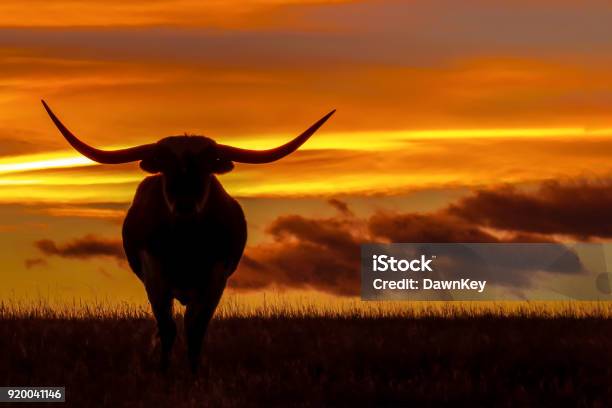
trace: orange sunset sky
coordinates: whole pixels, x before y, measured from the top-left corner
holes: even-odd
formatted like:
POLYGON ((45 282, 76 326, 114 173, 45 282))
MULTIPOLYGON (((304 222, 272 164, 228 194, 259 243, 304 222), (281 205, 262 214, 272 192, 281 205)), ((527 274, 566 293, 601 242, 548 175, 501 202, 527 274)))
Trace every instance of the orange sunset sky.
POLYGON ((612 3, 604 1, 537 0, 527 1, 357 1, 289 0, 207 1, 185 0, 27 1, 5 0, 0 3, 0 254, 3 278, 0 299, 46 295, 68 298, 103 297, 141 301, 145 293, 124 262, 120 246, 121 220, 144 173, 134 164, 107 166, 94 164, 71 150, 40 106, 43 97, 74 133, 98 147, 119 147, 152 142, 166 136, 187 133, 207 135, 222 143, 251 148, 268 148, 292 138, 333 108, 337 114, 297 153, 270 166, 238 165, 232 173, 220 177, 225 188, 242 202, 250 228, 245 261, 232 280, 233 291, 316 290, 339 296, 358 294, 358 243, 373 241, 452 241, 609 240, 612 230, 604 218, 612 204, 611 181, 612 159, 612 3))

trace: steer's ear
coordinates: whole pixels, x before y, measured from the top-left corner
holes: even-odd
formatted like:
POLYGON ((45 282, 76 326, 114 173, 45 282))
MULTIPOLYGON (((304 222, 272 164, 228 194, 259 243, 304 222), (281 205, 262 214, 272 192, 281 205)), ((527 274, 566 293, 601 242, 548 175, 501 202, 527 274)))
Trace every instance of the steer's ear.
POLYGON ((151 173, 157 173, 161 172, 162 168, 159 161, 160 160, 155 157, 150 157, 140 161, 140 168, 145 171, 151 173))
POLYGON ((216 174, 224 174, 229 172, 234 169, 234 165, 232 161, 225 159, 217 158, 213 163, 213 165, 212 172, 216 174))

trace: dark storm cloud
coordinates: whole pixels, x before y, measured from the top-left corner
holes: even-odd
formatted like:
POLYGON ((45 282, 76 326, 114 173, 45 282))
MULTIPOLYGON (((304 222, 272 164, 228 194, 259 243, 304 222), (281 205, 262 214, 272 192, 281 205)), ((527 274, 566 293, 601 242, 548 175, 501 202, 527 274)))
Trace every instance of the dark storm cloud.
POLYGON ((243 289, 257 289, 273 284, 288 288, 312 288, 344 295, 357 294, 359 282, 358 275, 360 244, 366 237, 357 231, 352 221, 334 218, 318 219, 291 215, 277 218, 267 230, 275 242, 248 247, 245 258, 239 269, 230 282, 231 286, 243 289))
POLYGON ((58 244, 54 241, 49 239, 43 239, 35 242, 35 246, 44 254, 48 256, 58 256, 64 258, 89 259, 88 258, 103 256, 115 258, 122 262, 125 258, 124 252, 121 241, 117 240, 98 237, 94 235, 87 235, 83 237, 75 239, 64 244, 58 244))
POLYGON ((369 221, 369 229, 374 236, 393 242, 429 242, 433 243, 446 242, 499 242, 495 236, 482 230, 475 224, 467 222, 459 218, 447 215, 443 212, 435 213, 397 213, 379 212, 371 217, 369 221))
MULTIPOLYGON (((230 285, 239 289, 256 289, 274 285, 287 288, 315 289, 339 295, 355 295, 359 293, 360 245, 369 242, 456 243, 470 242, 491 243, 550 243, 549 247, 524 245, 519 251, 526 256, 520 260, 516 260, 516 253, 504 248, 494 248, 485 256, 475 256, 458 251, 452 261, 456 270, 473 271, 476 265, 482 266, 482 259, 495 260, 486 264, 487 277, 497 282, 523 288, 529 285, 530 279, 536 270, 568 274, 580 273, 583 269, 575 255, 561 244, 556 244, 552 237, 536 233, 511 233, 495 235, 478 225, 449 213, 447 209, 429 213, 407 213, 380 211, 368 218, 345 216, 352 213, 345 203, 330 200, 330 205, 347 210, 339 217, 321 218, 292 215, 279 217, 266 229, 273 241, 248 248, 240 268, 230 281, 230 285)), ((476 272, 469 272, 477 279, 476 272)))
POLYGON ((522 191, 512 187, 503 187, 478 191, 450 206, 447 211, 471 224, 502 230, 517 231, 527 233, 567 235, 580 240, 584 240, 596 237, 605 238, 612 238, 612 219, 611 215, 612 201, 612 181, 607 180, 596 182, 577 181, 569 183, 551 182, 543 183, 535 191, 522 191))
POLYGON ((554 242, 553 238, 537 233, 514 233, 500 237, 484 230, 477 222, 472 222, 450 214, 446 210, 432 213, 400 213, 378 212, 369 219, 368 226, 372 236, 391 242, 438 243, 455 242, 490 243, 507 242, 538 243, 554 242))

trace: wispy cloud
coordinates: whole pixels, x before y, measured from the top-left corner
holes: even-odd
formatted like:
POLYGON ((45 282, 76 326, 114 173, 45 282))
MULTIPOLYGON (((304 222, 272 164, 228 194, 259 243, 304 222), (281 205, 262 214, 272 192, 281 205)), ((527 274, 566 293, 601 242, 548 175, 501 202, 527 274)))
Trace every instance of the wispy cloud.
POLYGON ((278 17, 283 16, 295 23, 300 23, 299 11, 303 6, 311 7, 318 4, 331 4, 341 2, 330 0, 256 0, 236 1, 158 0, 153 1, 137 0, 121 0, 77 2, 62 0, 52 3, 40 0, 31 1, 27 5, 20 1, 6 0, 0 6, 0 26, 15 27, 81 27, 94 26, 99 27, 170 26, 202 26, 222 28, 233 27, 241 27, 260 28, 272 26, 286 26, 290 23, 278 17), (297 7, 298 14, 292 11, 297 7))
POLYGON ((27 270, 35 267, 43 267, 48 265, 47 261, 43 258, 29 258, 24 261, 24 264, 27 270))
POLYGON ((103 256, 115 258, 119 260, 125 259, 123 248, 121 242, 116 240, 103 238, 93 235, 88 235, 63 244, 58 244, 54 241, 49 239, 43 239, 35 242, 35 246, 44 254, 48 256, 57 256, 65 258, 71 258, 84 259, 103 256))

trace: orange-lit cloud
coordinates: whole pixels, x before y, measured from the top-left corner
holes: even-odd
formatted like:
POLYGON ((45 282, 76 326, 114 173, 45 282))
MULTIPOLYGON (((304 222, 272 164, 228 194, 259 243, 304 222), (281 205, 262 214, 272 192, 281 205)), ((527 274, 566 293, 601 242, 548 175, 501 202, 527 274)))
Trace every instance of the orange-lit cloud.
MULTIPOLYGON (((593 136, 581 131, 574 135, 562 137, 497 137, 437 139, 409 139, 395 138, 395 133, 386 141, 384 133, 378 136, 377 143, 389 143, 385 149, 321 149, 308 147, 277 163, 265 165, 238 165, 234 171, 219 178, 232 194, 242 197, 268 196, 273 197, 325 196, 341 194, 392 195, 410 191, 446 187, 472 187, 500 183, 524 184, 562 177, 604 177, 610 174, 609 158, 612 153, 612 138, 600 135, 593 136)), ((7 202, 31 201, 64 202, 130 202, 139 181, 147 176, 134 164, 115 166, 94 165, 83 167, 50 168, 44 166, 49 162, 2 159, 0 166, 5 165, 5 172, 0 175, 0 201, 7 202), (32 171, 25 171, 18 166, 32 167, 32 171)), ((67 153, 65 158, 80 159, 76 153, 67 153)), ((326 138, 327 134, 323 133, 317 137, 326 138)))
POLYGON ((276 24, 285 26, 289 23, 278 17, 279 12, 286 17, 292 17, 294 24, 300 21, 289 11, 282 12, 285 7, 337 3, 341 0, 232 0, 226 1, 206 0, 202 1, 192 0, 113 0, 103 1, 97 0, 85 2, 63 0, 52 2, 37 0, 26 3, 13 0, 7 0, 0 3, 0 26, 15 27, 68 27, 91 26, 107 27, 120 26, 156 26, 161 25, 223 27, 265 27, 276 24))

